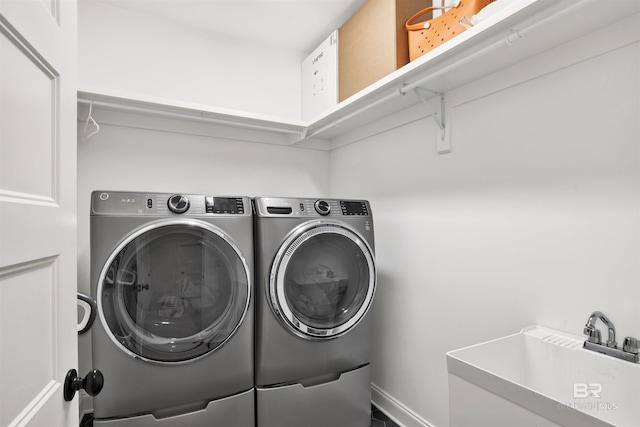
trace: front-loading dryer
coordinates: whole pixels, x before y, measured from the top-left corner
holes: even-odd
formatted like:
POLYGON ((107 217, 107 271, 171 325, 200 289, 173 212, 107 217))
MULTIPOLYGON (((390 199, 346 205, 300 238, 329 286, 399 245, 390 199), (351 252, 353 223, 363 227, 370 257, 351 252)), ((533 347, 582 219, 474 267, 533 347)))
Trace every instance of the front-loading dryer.
POLYGON ((349 200, 259 197, 254 199, 256 266, 256 352, 255 358, 257 423, 259 427, 327 427, 332 426, 368 427, 370 423, 371 392, 370 381, 371 320, 370 311, 376 284, 373 219, 369 202, 362 200, 349 200))
POLYGON ((244 197, 104 191, 92 192, 90 225, 91 277, 91 292, 97 303, 99 320, 92 327, 92 365, 104 374, 104 388, 94 399, 94 425, 115 427, 200 426, 251 427, 255 425, 253 339, 254 312, 253 297, 253 225, 251 199, 244 197))

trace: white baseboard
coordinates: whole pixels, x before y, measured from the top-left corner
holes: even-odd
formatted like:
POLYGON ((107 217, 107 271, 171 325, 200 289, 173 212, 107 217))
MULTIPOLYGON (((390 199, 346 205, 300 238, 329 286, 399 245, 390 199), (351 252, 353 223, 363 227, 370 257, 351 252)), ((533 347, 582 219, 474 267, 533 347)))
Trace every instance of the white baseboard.
POLYGON ((372 384, 372 403, 396 423, 401 427, 437 427, 431 424, 397 400, 374 384, 372 384))

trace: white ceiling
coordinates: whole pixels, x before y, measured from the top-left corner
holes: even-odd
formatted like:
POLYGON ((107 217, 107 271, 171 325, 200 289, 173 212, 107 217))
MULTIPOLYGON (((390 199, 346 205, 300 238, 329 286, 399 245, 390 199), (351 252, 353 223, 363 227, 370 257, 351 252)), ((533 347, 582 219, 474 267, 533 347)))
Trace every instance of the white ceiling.
POLYGON ((111 5, 172 20, 215 33, 281 48, 290 49, 304 53, 311 53, 331 32, 339 27, 367 1, 365 0, 100 0, 111 5))

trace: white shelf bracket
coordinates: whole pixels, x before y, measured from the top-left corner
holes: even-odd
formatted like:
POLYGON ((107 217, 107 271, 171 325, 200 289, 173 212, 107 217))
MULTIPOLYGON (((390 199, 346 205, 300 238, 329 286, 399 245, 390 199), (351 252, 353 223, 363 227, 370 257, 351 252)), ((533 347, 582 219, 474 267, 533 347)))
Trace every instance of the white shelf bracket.
POLYGON ((430 116, 434 121, 438 127, 437 144, 437 153, 442 154, 451 153, 451 148, 449 134, 447 131, 445 118, 446 102, 446 98, 445 93, 431 91, 418 87, 417 87, 412 89, 416 95, 427 110, 430 116), (425 91, 440 97, 440 112, 438 113, 429 102, 421 91, 425 91))
POLYGON ((300 137, 300 141, 304 141, 307 137, 309 129, 308 125, 307 127, 306 126, 302 131, 300 137))

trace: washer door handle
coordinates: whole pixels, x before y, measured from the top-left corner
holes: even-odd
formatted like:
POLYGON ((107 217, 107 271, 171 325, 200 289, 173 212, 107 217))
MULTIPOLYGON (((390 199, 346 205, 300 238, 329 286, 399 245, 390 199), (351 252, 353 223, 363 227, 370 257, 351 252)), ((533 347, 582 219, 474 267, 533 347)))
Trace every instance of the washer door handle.
POLYGON ((90 329, 92 325, 95 320, 97 312, 97 307, 96 303, 93 299, 88 296, 81 293, 77 293, 77 303, 83 310, 83 319, 79 322, 77 327, 79 336, 85 333, 90 329))

